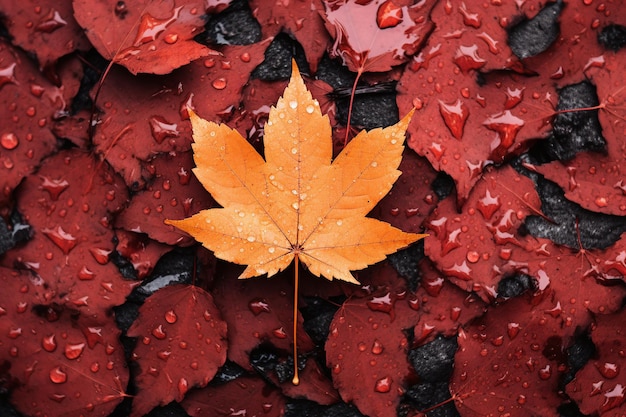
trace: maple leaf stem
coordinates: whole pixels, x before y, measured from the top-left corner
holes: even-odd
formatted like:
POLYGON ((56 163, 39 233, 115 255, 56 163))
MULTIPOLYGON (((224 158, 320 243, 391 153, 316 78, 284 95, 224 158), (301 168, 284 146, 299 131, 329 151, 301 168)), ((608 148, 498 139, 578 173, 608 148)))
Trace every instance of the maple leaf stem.
POLYGON ((293 351, 294 371, 294 375, 292 381, 293 385, 299 385, 300 382, 298 372, 297 340, 297 331, 298 309, 299 273, 299 257, 297 252, 294 257, 295 257, 295 270, 294 293, 293 322, 293 351))
POLYGON ((363 68, 359 68, 356 76, 353 85, 350 97, 347 120, 346 125, 346 131, 344 141, 344 146, 347 144, 349 136, 351 122, 352 112, 353 107, 356 88, 361 76, 363 72, 363 68))

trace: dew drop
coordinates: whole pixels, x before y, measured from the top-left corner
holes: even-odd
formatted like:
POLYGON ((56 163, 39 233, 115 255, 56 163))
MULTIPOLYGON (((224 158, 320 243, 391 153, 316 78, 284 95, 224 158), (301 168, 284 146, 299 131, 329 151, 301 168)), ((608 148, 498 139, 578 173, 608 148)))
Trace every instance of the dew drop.
POLYGON ((275 248, 273 247, 269 247, 268 250, 269 253, 273 254, 275 252, 275 248))
POLYGON ((296 109, 298 105, 298 102, 295 100, 291 100, 289 103, 290 108, 292 109, 296 109))
POLYGON ((165 330, 164 330, 162 325, 160 325, 158 326, 152 330, 152 335, 156 338, 160 340, 162 340, 166 338, 167 336, 165 330))
POLYGON ((388 377, 384 377, 376 381, 374 389, 377 392, 382 393, 386 393, 390 391, 391 389, 392 382, 392 378, 388 377))
POLYGON ((440 100, 439 101, 439 107, 440 113, 444 121, 450 132, 457 140, 461 140, 464 132, 464 127, 469 115, 469 110, 465 104, 458 98, 454 104, 447 104, 440 100))
POLYGON ((181 397, 182 397, 185 395, 189 388, 189 385, 187 379, 184 378, 180 378, 178 382, 178 390, 181 397))
POLYGON ((246 240, 249 242, 251 242, 251 243, 256 241, 256 238, 253 236, 248 236, 246 240))
POLYGON ((72 344, 68 343, 65 347, 64 354, 65 355, 67 359, 73 360, 78 358, 83 352, 85 345, 85 343, 78 343, 72 344))
POLYGON ((58 247, 62 250, 65 255, 69 254, 69 253, 76 245, 76 238, 69 233, 64 230, 61 226, 57 226, 55 229, 51 229, 47 228, 42 229, 42 233, 46 236, 58 247))
POLYGON ((227 80, 224 78, 222 77, 214 79, 211 84, 213 88, 214 88, 217 90, 221 90, 225 89, 227 85, 227 80))
POLYGON ((157 352, 157 357, 162 360, 165 361, 167 361, 171 355, 172 353, 171 351, 167 350, 164 350, 157 352))
POLYGON ((57 384, 61 384, 66 382, 67 380, 67 376, 66 372, 62 370, 60 366, 57 366, 50 371, 49 376, 50 380, 54 383, 57 384))
POLYGON ((173 309, 169 309, 165 314, 165 318, 164 316, 166 322, 172 324, 176 322, 177 320, 177 316, 173 309))
POLYGON ((56 350, 57 346, 57 345, 54 334, 48 336, 44 336, 42 340, 42 348, 48 352, 52 352, 56 350))
POLYGON ((281 339, 285 339, 287 338, 287 334, 284 328, 282 327, 275 329, 272 332, 272 333, 276 338, 281 339))
POLYGON ((376 355, 380 355, 384 350, 384 347, 381 342, 376 339, 375 339, 372 346, 371 351, 372 353, 376 355))
POLYGON ((148 120, 150 127, 152 136, 157 143, 160 144, 168 138, 178 137, 181 134, 178 130, 178 125, 175 123, 170 123, 164 118, 160 116, 151 116, 148 120))
POLYGON ((315 108, 313 105, 309 104, 310 105, 307 105, 306 109, 305 109, 308 114, 312 114, 314 112, 315 108))
POLYGON ((14 149, 18 146, 19 142, 18 138, 17 137, 14 133, 10 132, 8 133, 3 133, 0 137, 0 145, 4 148, 8 150, 10 150, 14 149))
POLYGON ((248 303, 248 307, 251 312, 256 316, 260 315, 262 313, 267 313, 271 312, 269 305, 265 299, 259 298, 254 298, 248 303))

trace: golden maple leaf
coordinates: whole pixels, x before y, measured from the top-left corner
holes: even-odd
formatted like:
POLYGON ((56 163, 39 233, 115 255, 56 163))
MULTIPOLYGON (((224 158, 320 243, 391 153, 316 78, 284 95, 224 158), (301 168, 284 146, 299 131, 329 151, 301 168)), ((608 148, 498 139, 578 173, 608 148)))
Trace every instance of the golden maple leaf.
POLYGON ((332 129, 327 115, 322 115, 318 102, 311 97, 294 62, 291 80, 275 107, 271 108, 264 132, 264 160, 239 132, 224 125, 207 121, 190 112, 194 139, 195 175, 222 207, 204 210, 186 219, 165 221, 190 234, 221 259, 248 266, 238 278, 248 278, 266 274, 271 276, 284 269, 295 259, 305 264, 311 273, 331 280, 335 278, 358 284, 350 271, 362 269, 427 235, 406 233, 384 222, 365 216, 389 190, 401 173, 398 169, 404 147, 405 132, 413 111, 393 126, 360 132, 332 162, 332 129))

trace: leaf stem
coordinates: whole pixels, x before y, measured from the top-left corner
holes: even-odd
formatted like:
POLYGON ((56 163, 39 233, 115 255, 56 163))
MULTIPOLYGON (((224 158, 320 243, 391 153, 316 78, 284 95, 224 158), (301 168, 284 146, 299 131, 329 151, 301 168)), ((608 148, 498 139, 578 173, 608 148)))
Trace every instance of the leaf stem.
POLYGON ((346 126, 346 131, 344 141, 344 146, 348 143, 350 128, 351 124, 352 112, 357 85, 363 72, 363 68, 359 68, 356 75, 353 85, 350 97, 346 126))
POLYGON ((293 323, 293 351, 294 371, 294 375, 292 381, 293 385, 299 385, 300 381, 298 373, 298 367, 297 344, 297 334, 298 312, 299 270, 299 257, 297 252, 295 255, 295 271, 294 294, 293 323))

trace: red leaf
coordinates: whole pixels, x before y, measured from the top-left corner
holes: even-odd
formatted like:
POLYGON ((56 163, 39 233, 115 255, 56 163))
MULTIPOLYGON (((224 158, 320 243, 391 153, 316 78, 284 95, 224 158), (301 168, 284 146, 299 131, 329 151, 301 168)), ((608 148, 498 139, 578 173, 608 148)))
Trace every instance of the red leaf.
POLYGON ((89 410, 92 415, 108 416, 126 395, 124 391, 129 379, 122 346, 118 342, 119 331, 113 319, 102 314, 96 321, 82 317, 77 319, 72 311, 57 307, 44 307, 37 304, 36 291, 40 290, 32 278, 0 267, 0 283, 3 289, 0 293, 0 363, 7 361, 10 365, 10 375, 19 382, 11 396, 12 403, 23 413, 29 415, 46 415, 50 417, 76 415, 89 410))
POLYGON ((626 215, 626 181, 623 168, 624 152, 626 141, 623 133, 626 127, 624 107, 626 96, 626 90, 623 85, 623 69, 626 65, 626 54, 601 54, 601 66, 588 68, 586 74, 596 86, 599 99, 601 100, 599 118, 602 128, 602 132, 607 144, 607 151, 605 155, 588 152, 579 152, 572 161, 563 162, 557 161, 534 168, 549 179, 559 184, 565 192, 566 198, 579 204, 586 209, 602 213, 622 216, 626 215))
POLYGON ((626 310, 622 310, 619 314, 599 316, 591 333, 592 338, 597 350, 597 356, 592 359, 576 374, 576 378, 567 385, 566 391, 579 405, 581 413, 587 414, 610 415, 618 415, 623 414, 626 407, 624 403, 626 391, 626 378, 620 371, 624 364, 624 346, 626 342, 623 324, 626 319, 626 310))
POLYGON ((191 140, 191 127, 188 121, 187 106, 205 115, 214 115, 215 121, 227 116, 234 106, 238 105, 242 87, 248 81, 250 72, 264 59, 263 52, 267 43, 261 43, 250 46, 239 46, 225 47, 222 54, 216 54, 204 59, 197 60, 164 78, 147 75, 133 77, 123 70, 112 69, 98 99, 104 110, 93 139, 97 149, 124 178, 128 186, 134 189, 141 188, 149 173, 142 170, 142 163, 151 160, 158 152, 185 151, 190 149, 191 140))
MULTIPOLYGON (((230 360, 247 369, 252 370, 248 356, 254 348, 265 342, 269 342, 278 349, 291 353, 291 347, 293 323, 293 279, 288 272, 279 275, 269 280, 265 278, 239 280, 235 278, 242 272, 238 268, 230 266, 223 269, 224 275, 216 278, 213 292, 216 304, 223 313, 224 320, 228 323, 230 347, 227 355, 230 360)), ((308 335, 303 329, 302 319, 299 314, 297 339, 299 352, 305 353, 313 349, 313 343, 308 335)))
MULTIPOLYGON (((395 6, 388 0, 376 0, 369 2, 361 2, 354 0, 336 1, 324 0, 325 9, 323 15, 327 29, 335 41, 331 51, 332 56, 341 58, 343 62, 352 72, 382 72, 389 71, 392 67, 406 62, 420 47, 433 26, 428 16, 436 2, 431 0, 412 5, 395 6), (393 15, 393 25, 388 14, 384 13, 385 7, 397 10, 393 15)), ((400 114, 406 114, 409 110, 403 110, 400 114)))
POLYGON ((124 66, 133 74, 141 73, 166 74, 198 58, 206 56, 212 52, 209 48, 194 41, 193 37, 204 30, 203 14, 205 2, 198 0, 168 0, 161 2, 153 2, 141 0, 126 0, 113 5, 109 0, 73 0, 75 18, 84 29, 92 44, 102 56, 124 66))
MULTIPOLYGON (((511 72, 487 72, 494 70, 518 68, 517 60, 507 45, 506 25, 520 14, 516 2, 500 2, 483 7, 462 2, 441 1, 435 6, 431 17, 436 27, 423 50, 405 70, 399 84, 397 101, 401 114, 416 106, 416 116, 409 128, 411 134, 407 144, 419 154, 426 157, 436 170, 448 173, 455 181, 460 206, 465 201, 485 166, 493 162, 500 163, 510 154, 519 154, 528 147, 528 141, 546 135, 548 126, 544 121, 552 115, 556 93, 551 81, 543 77, 527 77, 511 72), (479 70, 484 76, 484 82, 479 84, 475 81, 479 70), (499 15, 500 20, 492 18, 499 15)), ((540 2, 526 1, 523 5, 524 10, 536 10, 540 2)))
POLYGON ((407 357, 409 343, 403 330, 413 325, 419 319, 419 313, 412 308, 409 297, 402 298, 397 293, 383 290, 362 298, 352 298, 345 302, 335 315, 325 347, 327 364, 331 371, 334 384, 345 402, 353 402, 362 413, 370 416, 387 417, 396 417, 396 410, 404 390, 415 376, 407 357))
POLYGON ((46 0, 26 5, 21 2, 5 2, 2 7, 2 19, 12 38, 13 43, 36 56, 41 69, 50 68, 61 57, 77 50, 86 51, 91 47, 82 29, 74 19, 71 1, 46 0))
POLYGON ((120 255, 129 260, 134 269, 137 273, 137 278, 142 279, 150 275, 154 267, 161 257, 163 255, 171 250, 171 246, 154 241, 148 238, 143 233, 135 233, 119 229, 115 231, 118 243, 115 249, 120 255))
POLYGON ((408 232, 418 233, 422 231, 422 223, 435 207, 438 200, 437 196, 432 192, 425 194, 425 190, 429 190, 437 174, 432 168, 425 158, 420 157, 410 150, 405 150, 399 168, 402 173, 388 194, 382 199, 374 210, 379 209, 378 218, 389 223, 393 226, 408 232))
POLYGON ((529 301, 524 297, 517 297, 491 310, 480 320, 459 333, 458 340, 459 349, 455 357, 455 365, 450 387, 460 414, 466 417, 500 415, 506 413, 512 417, 533 415, 542 416, 558 416, 556 408, 563 400, 558 396, 559 362, 553 358, 562 359, 562 350, 568 341, 562 339, 561 328, 563 320, 548 313, 554 304, 550 297, 543 296, 529 301))
POLYGON ((78 150, 74 149, 61 152, 45 160, 36 176, 30 176, 24 180, 17 194, 17 208, 34 230, 34 237, 24 245, 7 253, 2 261, 3 265, 17 265, 31 271, 41 285, 37 288, 38 302, 46 305, 57 303, 102 318, 111 307, 122 304, 132 289, 134 283, 123 278, 115 265, 109 261, 109 254, 115 249, 112 241, 114 234, 110 223, 113 215, 121 210, 127 199, 127 190, 119 177, 115 176, 109 166, 78 150))
POLYGON ((518 174, 511 167, 504 167, 483 176, 484 180, 478 183, 464 206, 461 214, 457 213, 455 202, 449 199, 441 201, 425 225, 432 231, 431 237, 425 240, 425 253, 451 281, 465 291, 476 291, 483 300, 488 302, 496 296, 497 282, 502 278, 502 273, 498 267, 504 265, 511 257, 511 253, 519 251, 524 252, 527 247, 525 239, 517 236, 517 231, 527 215, 539 213, 540 201, 531 180, 518 174))
POLYGON ((0 136, 0 209, 12 205, 11 197, 13 190, 23 178, 33 172, 39 163, 43 159, 56 149, 56 140, 51 131, 51 120, 69 110, 69 101, 78 91, 82 74, 78 60, 65 61, 59 68, 59 76, 63 83, 63 87, 56 87, 40 73, 30 59, 22 52, 3 40, 0 43, 0 120, 2 120, 2 129, 0 136))
POLYGON ((127 332, 130 337, 139 337, 133 356, 142 370, 135 380, 139 390, 133 401, 133 416, 142 416, 158 405, 165 405, 174 400, 181 402, 189 389, 195 386, 205 387, 226 359, 227 342, 226 337, 226 323, 222 320, 210 294, 200 288, 194 286, 174 285, 161 289, 148 298, 139 311, 139 317, 127 332))
MULTIPOLYGON (((322 0, 299 0, 286 3, 279 1, 267 3, 262 0, 254 0, 250 2, 250 7, 254 12, 255 17, 261 26, 263 39, 272 38, 284 31, 292 35, 302 46, 312 73, 315 74, 319 63, 326 51, 330 39, 324 25, 324 21, 318 11, 322 10, 322 0)), ((268 101, 265 103, 273 103, 277 101, 268 101)))
POLYGON ((148 170, 153 176, 145 190, 134 195, 129 205, 116 219, 116 226, 126 230, 141 233, 146 233, 151 239, 171 245, 189 246, 194 240, 179 230, 164 224, 164 219, 182 219, 196 213, 213 205, 213 200, 192 173, 193 163, 191 151, 172 154, 162 154, 156 157, 148 166, 148 170))
POLYGON ((214 415, 252 416, 279 417, 283 416, 285 409, 285 400, 278 390, 267 384, 261 378, 244 376, 223 384, 208 386, 202 389, 190 391, 181 404, 190 416, 195 417, 214 415))

